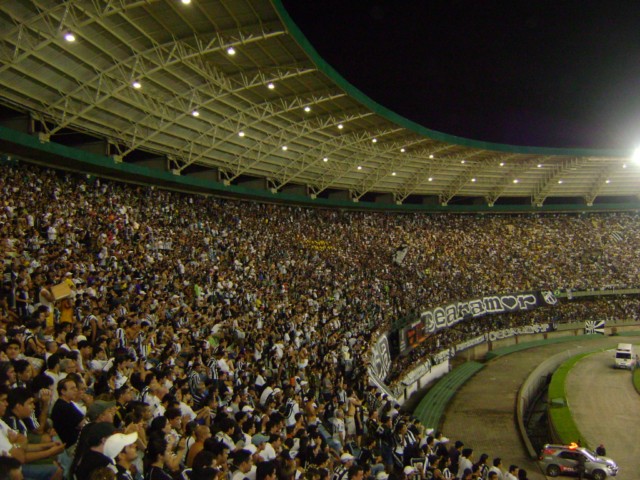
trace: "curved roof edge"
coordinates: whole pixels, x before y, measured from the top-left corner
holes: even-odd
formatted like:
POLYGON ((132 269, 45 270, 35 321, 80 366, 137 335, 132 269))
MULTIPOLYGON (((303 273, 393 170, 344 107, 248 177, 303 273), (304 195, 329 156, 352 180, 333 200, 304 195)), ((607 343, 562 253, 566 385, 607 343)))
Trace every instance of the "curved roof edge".
POLYGON ((361 91, 347 80, 325 60, 321 56, 297 25, 287 11, 281 0, 271 0, 281 20, 294 39, 320 71, 326 75, 350 96, 375 113, 400 126, 411 130, 421 135, 437 140, 463 146, 488 150, 524 154, 555 155, 585 157, 583 156, 630 157, 630 151, 611 149, 563 148, 524 146, 496 143, 470 139, 440 132, 429 129, 381 105, 361 91))
POLYGON ((0 126, 0 153, 7 155, 0 156, 0 163, 10 161, 9 155, 30 159, 36 163, 53 168, 85 173, 128 183, 155 185, 161 188, 196 194, 219 196, 225 198, 241 198, 269 203, 280 203, 313 207, 345 209, 367 211, 381 211, 401 213, 460 214, 526 214, 639 211, 640 203, 615 203, 595 205, 591 207, 577 204, 547 205, 536 207, 532 205, 496 205, 492 207, 485 205, 447 205, 387 204, 364 202, 353 202, 334 199, 314 198, 297 194, 273 193, 267 190, 260 190, 187 176, 175 175, 170 172, 144 166, 117 162, 112 158, 52 142, 44 142, 35 136, 0 126))

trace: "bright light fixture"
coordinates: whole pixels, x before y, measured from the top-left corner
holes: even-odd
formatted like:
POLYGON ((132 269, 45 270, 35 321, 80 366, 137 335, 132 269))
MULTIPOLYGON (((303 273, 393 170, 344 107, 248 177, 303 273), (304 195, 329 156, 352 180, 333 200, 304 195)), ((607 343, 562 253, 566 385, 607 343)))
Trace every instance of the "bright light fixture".
POLYGON ((328 162, 329 158, 328 160, 328 157, 324 157, 323 160, 323 162, 326 162, 324 163, 328 162))
POLYGON ((136 80, 132 82, 132 87, 136 89, 140 89, 142 86, 140 82, 136 80))
POLYGON ((476 178, 472 178, 471 181, 472 182, 476 182, 476 178))
POLYGON ((563 182, 563 180, 558 180, 558 184, 562 184, 563 182))
POLYGON ((289 148, 285 145, 284 145, 281 147, 283 151, 287 151, 288 149, 289 148))
POLYGON ((543 165, 542 164, 538 164, 537 167, 538 168, 542 168, 543 165))
POLYGON ((304 109, 305 112, 309 113, 311 111, 311 107, 307 106, 305 106, 304 109))
POLYGON ((405 148, 401 148, 400 151, 401 153, 405 153, 406 149, 405 151, 405 148))
POLYGON ((191 2, 191 0, 181 0, 182 3, 186 5, 190 4, 191 2))
POLYGON ((433 177, 429 177, 428 180, 430 182, 434 181, 433 180, 433 177))
POLYGON ((372 141, 372 143, 377 143, 377 139, 375 138, 373 138, 372 141))
POLYGON ((239 131, 238 134, 239 137, 243 137, 245 136, 245 132, 243 131, 239 131))
POLYGON ((430 157, 428 158, 433 159, 434 157, 434 155, 432 154, 428 156, 430 157))
POLYGON ((515 184, 519 183, 519 180, 518 179, 514 179, 513 182, 515 184))
POLYGON ((606 184, 610 184, 611 183, 610 179, 607 179, 605 182, 606 184))
POLYGON ((392 172, 391 176, 392 174, 392 176, 396 176, 396 172, 392 172))
POLYGON ((67 32, 64 36, 64 39, 68 42, 74 42, 76 39, 75 35, 71 32, 67 32))
POLYGON ((272 90, 275 89, 275 85, 271 82, 267 84, 268 89, 272 90))
POLYGON ((506 164, 503 162, 502 162, 498 165, 501 167, 502 167, 506 164))
POLYGON ((639 147, 635 149, 631 158, 634 163, 640 163, 640 147, 639 147))
POLYGON ((337 128, 341 130, 342 128, 343 130, 344 126, 343 124, 339 124, 338 123, 337 128))
POLYGON ((626 163, 625 165, 624 163, 622 166, 623 169, 626 169, 627 167, 626 163))
POLYGON ((198 110, 196 109, 195 109, 190 113, 195 117, 199 117, 200 114, 198 110))
POLYGON ((227 50, 228 55, 232 56, 236 54, 236 50, 233 47, 229 47, 227 50))
POLYGON ((359 170, 362 170, 362 166, 358 165, 360 166, 357 166, 358 171, 359 170))
POLYGON ((461 160, 461 164, 465 164, 467 162, 465 160, 461 160))

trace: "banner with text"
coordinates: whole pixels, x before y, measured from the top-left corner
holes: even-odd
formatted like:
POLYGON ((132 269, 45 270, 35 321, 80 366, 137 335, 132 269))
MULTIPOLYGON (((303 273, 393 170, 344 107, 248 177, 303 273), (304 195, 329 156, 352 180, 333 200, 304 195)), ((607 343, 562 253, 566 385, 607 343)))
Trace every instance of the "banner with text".
POLYGON ((386 334, 382 334, 377 340, 371 351, 370 368, 370 372, 379 380, 384 383, 391 369, 391 356, 389 346, 388 338, 386 334))
POLYGON ((406 353, 424 341, 432 334, 438 331, 452 326, 464 320, 468 320, 489 315, 530 310, 543 306, 553 306, 558 302, 552 291, 517 293, 498 295, 492 295, 466 301, 462 301, 423 312, 419 319, 406 326, 400 331, 399 340, 400 354, 406 353))

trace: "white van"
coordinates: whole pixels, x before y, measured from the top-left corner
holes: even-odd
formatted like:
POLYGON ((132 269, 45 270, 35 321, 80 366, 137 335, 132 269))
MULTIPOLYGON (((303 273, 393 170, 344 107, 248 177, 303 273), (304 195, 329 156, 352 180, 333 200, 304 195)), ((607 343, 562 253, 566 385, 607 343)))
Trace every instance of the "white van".
POLYGON ((616 350, 615 357, 615 368, 624 368, 633 369, 635 361, 635 357, 632 344, 624 343, 619 343, 616 350))

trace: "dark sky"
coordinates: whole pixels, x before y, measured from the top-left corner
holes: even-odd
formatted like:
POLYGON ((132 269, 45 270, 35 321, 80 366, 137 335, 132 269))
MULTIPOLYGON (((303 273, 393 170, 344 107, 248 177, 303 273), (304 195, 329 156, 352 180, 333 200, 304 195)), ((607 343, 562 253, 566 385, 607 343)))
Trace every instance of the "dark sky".
POLYGON ((402 0, 318 1, 282 0, 289 13, 323 58, 351 83, 379 103, 430 129, 479 140, 520 145, 632 149, 640 142, 640 1, 615 0, 509 1, 402 0))

